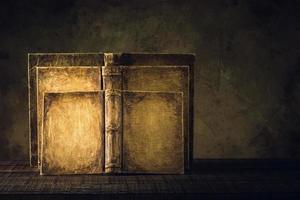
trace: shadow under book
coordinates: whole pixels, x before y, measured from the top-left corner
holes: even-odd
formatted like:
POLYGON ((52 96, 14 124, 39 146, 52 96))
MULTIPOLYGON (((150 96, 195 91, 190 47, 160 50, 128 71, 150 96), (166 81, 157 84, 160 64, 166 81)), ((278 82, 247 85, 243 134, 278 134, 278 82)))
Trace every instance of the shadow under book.
POLYGON ((193 70, 194 56, 190 54, 148 54, 96 53, 83 54, 65 53, 39 54, 29 54, 28 61, 30 133, 30 162, 32 167, 38 167, 41 175, 78 174, 115 173, 158 173, 181 174, 189 169, 192 158, 193 106, 193 70))

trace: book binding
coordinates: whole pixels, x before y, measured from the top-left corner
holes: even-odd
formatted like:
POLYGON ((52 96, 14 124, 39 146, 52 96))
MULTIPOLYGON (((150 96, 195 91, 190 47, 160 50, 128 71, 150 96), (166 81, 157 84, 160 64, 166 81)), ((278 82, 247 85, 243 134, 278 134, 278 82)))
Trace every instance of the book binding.
POLYGON ((104 60, 105 66, 102 67, 103 86, 105 93, 105 173, 120 173, 122 169, 121 165, 122 155, 121 150, 122 152, 122 74, 120 66, 116 65, 115 59, 113 53, 108 53, 104 55, 104 60))

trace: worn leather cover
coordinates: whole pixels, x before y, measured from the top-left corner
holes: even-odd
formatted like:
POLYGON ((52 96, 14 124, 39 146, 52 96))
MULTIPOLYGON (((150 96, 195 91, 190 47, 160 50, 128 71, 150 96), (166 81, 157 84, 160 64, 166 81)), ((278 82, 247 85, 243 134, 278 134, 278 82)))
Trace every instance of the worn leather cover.
POLYGON ((88 91, 99 91, 101 83, 101 72, 99 67, 80 67, 76 66, 70 67, 63 67, 57 66, 55 67, 36 67, 36 71, 37 83, 36 81, 37 89, 37 130, 38 150, 39 164, 40 162, 41 140, 42 115, 43 101, 43 94, 47 92, 65 92, 88 91))
POLYGON ((184 173, 184 148, 183 103, 183 93, 169 92, 123 92, 123 168, 124 172, 133 173, 171 173, 173 174, 184 173))
POLYGON ((191 77, 190 66, 186 65, 164 65, 158 66, 152 65, 140 66, 131 66, 123 66, 123 89, 126 91, 134 91, 157 92, 164 92, 168 93, 173 92, 181 92, 183 96, 182 98, 183 110, 183 115, 181 116, 183 121, 183 143, 180 145, 184 146, 184 163, 186 170, 189 166, 191 152, 190 151, 191 145, 189 141, 193 139, 192 138, 190 132, 192 129, 191 125, 189 122, 192 116, 190 110, 189 110, 191 102, 191 94, 190 85, 191 77))
POLYGON ((67 67, 71 68, 80 66, 81 67, 88 67, 103 66, 103 53, 28 53, 28 92, 29 114, 29 155, 30 165, 33 167, 37 167, 39 158, 38 153, 38 128, 37 121, 38 119, 37 114, 37 88, 37 68, 40 67, 56 68, 57 67, 67 67))
POLYGON ((41 168, 41 174, 45 175, 68 174, 84 174, 101 173, 103 172, 104 158, 104 121, 103 92, 68 92, 66 93, 45 93, 44 98, 44 102, 42 131, 41 168))

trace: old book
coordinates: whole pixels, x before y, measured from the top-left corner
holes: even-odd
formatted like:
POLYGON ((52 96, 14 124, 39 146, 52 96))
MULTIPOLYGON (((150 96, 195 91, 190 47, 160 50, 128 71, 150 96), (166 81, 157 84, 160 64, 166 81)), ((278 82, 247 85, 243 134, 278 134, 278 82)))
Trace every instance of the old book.
MULTIPOLYGON (((36 166, 40 158, 41 172, 45 174, 95 173, 183 173, 189 169, 192 156, 193 100, 193 66, 194 56, 189 54, 134 54, 97 53, 93 54, 33 54, 29 56, 29 95, 30 119, 31 165, 36 166), (103 135, 102 139, 95 139, 104 146, 102 153, 97 151, 102 160, 103 171, 96 165, 90 163, 91 159, 99 164, 94 157, 81 159, 82 166, 77 168, 71 163, 72 155, 64 152, 59 156, 59 151, 53 151, 55 142, 50 142, 51 137, 47 136, 49 130, 54 127, 61 127, 65 130, 72 130, 78 125, 79 121, 76 117, 78 113, 72 106, 79 107, 85 103, 80 104, 90 92, 97 92, 103 94, 103 101, 99 100, 101 108, 97 108, 96 104, 93 104, 95 108, 89 108, 91 117, 98 110, 103 113, 103 131, 99 130, 103 135), (51 105, 63 105, 70 120, 62 125, 56 120, 57 126, 50 122, 53 116, 60 117, 55 113, 43 115, 43 109, 55 109, 51 105), (79 100, 78 105, 71 101, 67 105, 63 99, 71 98, 79 100), (58 160, 63 157, 67 163, 58 160), (45 104, 52 101, 57 104, 45 104), (76 93, 81 94, 73 98, 76 93)), ((56 136, 64 136, 74 142, 71 146, 76 145, 72 132, 65 131, 61 132, 55 130, 56 136)), ((97 130, 87 128, 87 135, 95 135, 92 130, 97 130)), ((68 146, 61 141, 60 146, 62 151, 64 145, 68 146)), ((86 122, 85 123, 84 127, 94 127, 86 122)))
POLYGON ((41 140, 41 174, 45 175, 52 174, 80 174, 103 173, 104 156, 104 120, 103 97, 103 92, 68 92, 64 93, 44 93, 44 101, 43 118, 41 140))
POLYGON ((103 65, 103 53, 29 53, 28 56, 28 91, 29 113, 29 155, 30 165, 34 167, 38 167, 38 132, 37 127, 38 129, 37 122, 38 119, 37 114, 37 78, 36 73, 37 67, 41 66, 50 68, 59 66, 64 67, 68 67, 72 68, 74 66, 88 67, 99 66, 103 65))
POLYGON ((187 65, 158 65, 160 66, 151 65, 139 66, 134 65, 130 66, 125 66, 122 68, 123 76, 123 89, 126 91, 136 91, 159 92, 163 92, 168 93, 173 92, 182 93, 183 115, 182 114, 183 126, 183 142, 180 146, 184 146, 184 161, 186 169, 188 169, 192 153, 190 150, 193 147, 189 140, 192 140, 192 135, 190 134, 192 130, 191 119, 192 115, 191 114, 190 107, 192 103, 190 98, 191 98, 191 66, 187 65))
POLYGON ((184 147, 183 96, 183 92, 137 92, 132 91, 123 93, 123 171, 130 173, 171 173, 175 174, 184 172, 184 147))
POLYGON ((36 69, 36 82, 37 92, 36 96, 37 100, 37 130, 38 150, 38 162, 40 166, 41 148, 42 118, 43 98, 43 94, 53 92, 65 92, 88 91, 99 91, 101 86, 101 72, 98 67, 78 67, 80 66, 64 67, 59 66, 53 67, 42 67, 38 66, 36 69))

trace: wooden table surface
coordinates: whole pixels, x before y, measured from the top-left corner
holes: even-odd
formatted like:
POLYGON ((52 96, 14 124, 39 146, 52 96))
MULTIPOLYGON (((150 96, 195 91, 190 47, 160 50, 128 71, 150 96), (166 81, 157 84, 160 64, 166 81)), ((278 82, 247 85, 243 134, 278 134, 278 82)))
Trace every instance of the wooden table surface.
POLYGON ((233 164, 219 163, 213 165, 213 167, 201 162, 194 166, 194 170, 184 175, 118 175, 114 176, 110 175, 78 175, 56 176, 40 176, 37 170, 30 167, 21 162, 2 162, 0 166, 0 199, 79 199, 83 198, 90 199, 155 199, 197 199, 201 197, 212 199, 233 199, 237 198, 246 199, 256 199, 260 197, 264 199, 268 197, 284 199, 291 198, 300 199, 300 171, 297 165, 282 164, 283 168, 278 165, 274 167, 254 167, 241 162, 233 164), (245 165, 250 167, 244 167, 245 165))

